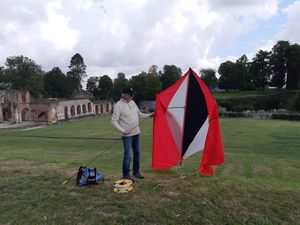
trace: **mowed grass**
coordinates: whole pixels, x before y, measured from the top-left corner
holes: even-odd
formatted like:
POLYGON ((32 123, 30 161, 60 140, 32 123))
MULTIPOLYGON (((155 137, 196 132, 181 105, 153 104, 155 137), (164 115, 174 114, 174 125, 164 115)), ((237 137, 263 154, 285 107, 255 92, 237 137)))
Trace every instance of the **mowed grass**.
POLYGON ((214 177, 203 177, 196 174, 201 158, 201 152, 183 161, 182 165, 167 171, 151 171, 152 133, 152 121, 148 119, 141 123, 142 135, 142 172, 147 179, 135 181, 133 191, 125 194, 117 194, 113 192, 113 182, 121 177, 122 151, 121 141, 104 138, 120 138, 119 134, 111 127, 108 116, 98 118, 64 123, 33 130, 0 130, 0 224, 131 224, 258 224, 300 224, 300 122, 244 119, 221 119, 222 136, 225 148, 225 163, 220 167, 216 167, 214 177), (104 184, 86 187, 78 187, 75 183, 75 175, 67 185, 62 185, 63 181, 76 174, 78 167, 107 149, 107 151, 90 164, 96 167, 105 177, 104 184))

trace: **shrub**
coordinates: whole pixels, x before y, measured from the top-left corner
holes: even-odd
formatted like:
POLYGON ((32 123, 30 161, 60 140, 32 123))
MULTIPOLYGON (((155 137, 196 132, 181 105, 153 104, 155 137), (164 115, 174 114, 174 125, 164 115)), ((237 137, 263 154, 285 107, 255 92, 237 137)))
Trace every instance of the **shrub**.
POLYGON ((222 107, 227 109, 227 111, 240 112, 248 110, 256 110, 254 111, 262 110, 269 111, 273 109, 279 109, 283 105, 284 99, 284 95, 280 93, 280 94, 273 95, 269 96, 260 96, 252 97, 254 96, 248 97, 235 98, 221 99, 217 99, 218 104, 222 107))
POLYGON ((296 111, 300 112, 300 93, 298 93, 296 99, 294 101, 293 109, 296 111))
POLYGON ((300 119, 300 115, 298 114, 272 114, 272 119, 276 119, 289 120, 295 120, 299 121, 300 119))

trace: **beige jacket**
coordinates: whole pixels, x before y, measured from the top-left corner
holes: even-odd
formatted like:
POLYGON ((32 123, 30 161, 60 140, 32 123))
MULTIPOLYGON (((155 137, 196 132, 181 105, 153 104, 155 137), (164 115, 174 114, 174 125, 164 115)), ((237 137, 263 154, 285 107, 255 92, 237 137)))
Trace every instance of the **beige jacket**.
MULTIPOLYGON (((111 120, 112 125, 118 130, 122 133, 126 130, 130 130, 131 132, 130 134, 125 136, 133 136, 140 133, 139 122, 139 118, 146 118, 150 116, 152 114, 147 114, 141 113, 134 101, 132 100, 128 102, 122 98, 115 104, 111 120)), ((124 136, 126 135, 121 134, 124 136)))

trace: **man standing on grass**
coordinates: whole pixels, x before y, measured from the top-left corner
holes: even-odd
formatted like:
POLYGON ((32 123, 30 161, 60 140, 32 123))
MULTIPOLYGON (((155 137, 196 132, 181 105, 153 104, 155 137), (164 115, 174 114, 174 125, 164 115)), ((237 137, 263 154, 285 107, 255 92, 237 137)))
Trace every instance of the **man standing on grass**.
POLYGON ((122 133, 122 138, 124 150, 123 163, 122 171, 123 173, 123 179, 131 179, 130 174, 131 152, 131 146, 133 150, 133 177, 141 179, 145 178, 140 174, 140 158, 141 152, 139 118, 145 118, 152 117, 154 113, 148 114, 141 113, 134 101, 133 102, 134 92, 131 87, 127 87, 122 89, 122 98, 115 104, 111 120, 112 125, 118 130, 122 133))

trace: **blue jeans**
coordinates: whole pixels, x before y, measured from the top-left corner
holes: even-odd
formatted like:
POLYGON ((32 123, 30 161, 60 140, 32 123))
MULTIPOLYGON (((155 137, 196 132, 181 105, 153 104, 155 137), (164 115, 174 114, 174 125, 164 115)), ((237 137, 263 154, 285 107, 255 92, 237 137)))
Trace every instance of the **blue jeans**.
POLYGON ((124 149, 123 165, 122 170, 123 168, 123 176, 128 176, 130 171, 131 155, 131 147, 133 150, 133 174, 135 175, 139 175, 140 173, 140 148, 140 134, 137 134, 137 135, 126 137, 123 136, 122 138, 124 149))

